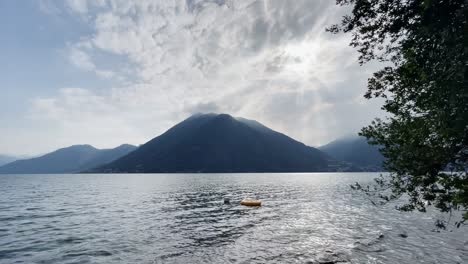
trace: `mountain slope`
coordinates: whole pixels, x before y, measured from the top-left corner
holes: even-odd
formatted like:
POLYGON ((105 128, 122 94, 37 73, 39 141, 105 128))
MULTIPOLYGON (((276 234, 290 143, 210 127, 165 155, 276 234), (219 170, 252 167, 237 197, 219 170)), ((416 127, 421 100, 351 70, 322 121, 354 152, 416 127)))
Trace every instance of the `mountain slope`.
POLYGON ((191 117, 173 127, 163 134, 142 145, 135 151, 109 164, 91 171, 98 172, 230 172, 292 172, 327 171, 331 162, 327 155, 316 149, 303 144, 268 128, 255 121, 243 119, 237 119, 225 114, 199 114, 191 117))
POLYGON ((0 155, 0 166, 2 166, 3 165, 14 161, 18 159, 16 158, 11 156, 5 155, 0 155))
POLYGON ((358 136, 355 136, 336 140, 318 148, 329 155, 333 158, 343 161, 351 163, 356 166, 366 171, 378 171, 382 170, 382 165, 384 158, 380 152, 377 146, 369 145, 366 138, 358 136))
POLYGON ((87 170, 95 167, 104 165, 124 156, 138 148, 135 146, 127 144, 123 144, 113 149, 107 149, 99 150, 99 152, 82 165, 80 166, 79 171, 87 170))
POLYGON ((60 149, 36 158, 22 160, 18 160, 0 167, 0 174, 23 174, 46 173, 73 173, 92 168, 112 161, 123 156, 137 148, 135 146, 127 145, 123 145, 113 149, 97 149, 89 145, 77 145, 60 149))

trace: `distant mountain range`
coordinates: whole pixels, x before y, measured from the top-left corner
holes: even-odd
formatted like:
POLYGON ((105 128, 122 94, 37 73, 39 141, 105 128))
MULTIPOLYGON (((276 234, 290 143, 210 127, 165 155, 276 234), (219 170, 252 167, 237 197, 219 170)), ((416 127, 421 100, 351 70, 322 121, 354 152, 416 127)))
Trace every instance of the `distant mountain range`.
POLYGON ((125 155, 138 148, 135 146, 125 144, 113 149, 97 149, 89 145, 76 145, 69 147, 60 149, 42 156, 34 158, 14 161, 0 167, 0 174, 28 174, 51 173, 75 173, 91 169, 98 166, 108 163, 125 155))
POLYGON ((374 145, 370 145, 365 137, 355 136, 351 137, 348 137, 336 140, 318 148, 322 151, 326 153, 334 159, 346 162, 351 166, 355 167, 359 170, 366 171, 382 171, 382 167, 384 158, 380 152, 378 147, 374 145))
POLYGON ((210 173, 235 172, 315 172, 338 171, 381 171, 383 158, 377 147, 369 145, 364 137, 356 137, 340 139, 318 148, 307 146, 285 135, 270 129, 255 121, 242 118, 235 118, 226 114, 196 114, 176 125, 161 135, 138 147, 130 145, 122 145, 113 149, 97 149, 89 145, 77 145, 60 149, 42 156, 34 158, 14 161, 0 167, 0 174, 63 173, 76 173, 80 172, 99 173, 191 173, 201 172, 210 173))
POLYGON ((241 118, 235 118, 226 114, 199 114, 191 117, 173 127, 166 132, 143 145, 133 152, 111 163, 90 171, 93 172, 148 172, 152 173, 197 172, 298 172, 331 171, 336 162, 317 149, 305 145, 285 135, 272 130, 255 121, 241 118))

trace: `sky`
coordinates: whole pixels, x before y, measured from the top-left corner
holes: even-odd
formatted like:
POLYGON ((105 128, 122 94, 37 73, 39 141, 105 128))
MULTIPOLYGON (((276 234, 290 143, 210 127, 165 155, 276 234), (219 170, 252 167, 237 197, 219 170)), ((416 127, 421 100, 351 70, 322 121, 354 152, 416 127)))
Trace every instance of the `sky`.
POLYGON ((195 113, 227 113, 233 116, 257 120, 267 126, 311 146, 319 146, 340 137, 356 133, 374 118, 381 115, 381 101, 363 99, 367 80, 379 66, 374 64, 360 66, 357 61, 358 53, 349 46, 350 35, 334 35, 325 31, 326 27, 337 22, 349 9, 334 5, 335 1, 325 0, 273 0, 269 1, 197 0, 137 0, 26 0, 22 1, 0 1, 0 153, 14 155, 35 155, 76 144, 90 144, 99 148, 112 148, 124 143, 139 145, 159 135, 177 123, 195 113))

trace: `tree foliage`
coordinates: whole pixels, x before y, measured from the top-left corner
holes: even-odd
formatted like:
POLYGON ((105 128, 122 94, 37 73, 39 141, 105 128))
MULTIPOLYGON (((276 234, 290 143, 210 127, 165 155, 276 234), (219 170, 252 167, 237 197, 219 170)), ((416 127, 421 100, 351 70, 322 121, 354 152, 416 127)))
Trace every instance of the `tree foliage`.
MULTIPOLYGON (((350 15, 344 16, 340 24, 331 26, 328 30, 334 33, 344 32, 352 35, 351 46, 356 48, 360 55, 359 60, 361 64, 377 60, 386 65, 369 79, 366 98, 383 98, 385 102, 382 108, 390 115, 384 119, 376 119, 368 126, 362 129, 361 134, 367 137, 371 144, 377 144, 382 147, 381 152, 386 158, 384 166, 390 173, 390 177, 376 178, 376 185, 372 187, 354 186, 371 194, 376 194, 385 201, 399 198, 403 195, 409 197, 408 202, 398 209, 406 211, 418 210, 425 211, 427 206, 432 205, 443 212, 462 211, 462 218, 456 223, 458 227, 468 221, 468 178, 467 173, 468 161, 468 0, 337 0, 338 5, 353 7, 350 15), (391 191, 386 194, 383 190, 391 191)), ((445 222, 437 222, 440 227, 444 227, 445 222)))

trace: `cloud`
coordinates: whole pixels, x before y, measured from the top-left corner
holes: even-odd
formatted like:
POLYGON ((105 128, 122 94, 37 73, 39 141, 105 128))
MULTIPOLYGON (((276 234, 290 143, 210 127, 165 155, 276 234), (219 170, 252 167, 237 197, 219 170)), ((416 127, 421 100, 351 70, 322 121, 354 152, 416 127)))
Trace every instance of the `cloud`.
MULTIPOLYGON (((76 47, 72 47, 69 52, 68 57, 69 61, 75 66, 80 69, 84 71, 90 71, 95 73, 98 77, 105 78, 109 79, 115 76, 115 72, 108 70, 102 70, 98 69, 92 59, 86 52, 81 49, 76 47)), ((76 45, 79 46, 81 45, 76 45)))
POLYGON ((96 70, 95 72, 97 76, 101 77, 102 78, 107 78, 107 79, 111 78, 115 76, 115 73, 111 71, 107 70, 96 70))
POLYGON ((97 126, 88 132, 90 142, 105 142, 110 141, 108 133, 125 142, 143 143, 194 112, 225 112, 238 116, 255 119, 311 145, 319 145, 344 134, 356 131, 378 113, 379 103, 366 103, 362 97, 367 79, 375 66, 360 67, 356 62, 357 55, 348 45, 348 36, 334 36, 324 31, 325 27, 339 20, 344 11, 328 0, 266 1, 203 1, 199 0, 177 1, 136 1, 110 0, 106 1, 67 1, 69 8, 78 15, 85 15, 91 19, 85 19, 92 33, 81 37, 79 41, 69 43, 69 58, 71 63, 80 69, 95 72, 99 77, 110 78, 131 75, 129 79, 115 87, 104 89, 98 93, 89 87, 74 89, 64 88, 55 97, 37 98, 32 108, 45 119, 60 123, 66 133, 74 134, 79 128, 97 126), (104 70, 96 65, 106 65, 102 58, 125 58, 125 67, 112 65, 104 70))
POLYGON ((207 113, 215 113, 220 112, 220 108, 216 103, 212 102, 208 102, 204 103, 202 102, 200 103, 189 105, 184 109, 188 114, 207 113))
POLYGON ((79 49, 75 48, 72 48, 69 55, 70 62, 80 69, 88 71, 94 71, 96 68, 95 64, 92 61, 89 55, 83 51, 79 49))
POLYGON ((86 13, 88 10, 88 5, 87 0, 68 0, 66 1, 68 5, 74 12, 81 13, 86 13))
POLYGON ((140 142, 147 139, 136 131, 139 129, 138 122, 141 118, 135 118, 132 107, 123 108, 120 102, 107 96, 93 93, 88 90, 80 88, 62 88, 58 95, 52 98, 41 98, 35 99, 32 103, 33 107, 28 118, 35 121, 46 121, 57 124, 54 132, 62 135, 57 138, 65 137, 61 141, 63 145, 69 145, 81 143, 93 144, 97 146, 116 146, 124 142, 140 142), (104 144, 101 142, 103 138, 107 138, 104 144), (128 122, 133 119, 133 123, 128 122))
POLYGON ((38 3, 37 1, 40 11, 46 14, 53 15, 57 15, 61 13, 61 11, 54 1, 50 0, 39 0, 38 3))
POLYGON ((66 4, 71 11, 82 15, 88 13, 90 8, 97 8, 102 7, 106 5, 107 0, 65 0, 66 4))

